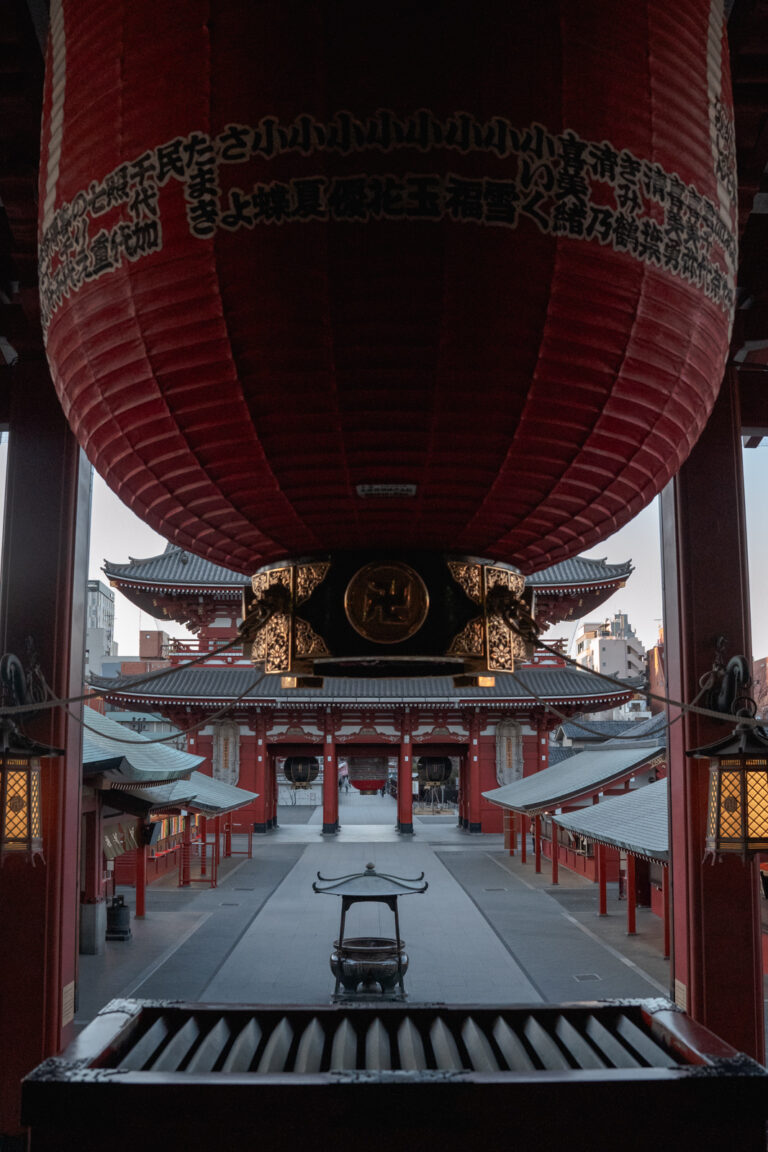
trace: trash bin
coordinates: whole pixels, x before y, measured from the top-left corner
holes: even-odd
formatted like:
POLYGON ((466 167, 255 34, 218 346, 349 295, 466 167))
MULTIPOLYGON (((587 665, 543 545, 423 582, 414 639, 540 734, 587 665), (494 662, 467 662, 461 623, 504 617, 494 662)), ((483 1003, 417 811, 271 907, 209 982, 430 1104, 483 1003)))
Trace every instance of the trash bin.
POLYGON ((130 908, 125 903, 123 895, 116 895, 107 903, 107 919, 106 940, 127 940, 131 938, 130 917, 130 908))

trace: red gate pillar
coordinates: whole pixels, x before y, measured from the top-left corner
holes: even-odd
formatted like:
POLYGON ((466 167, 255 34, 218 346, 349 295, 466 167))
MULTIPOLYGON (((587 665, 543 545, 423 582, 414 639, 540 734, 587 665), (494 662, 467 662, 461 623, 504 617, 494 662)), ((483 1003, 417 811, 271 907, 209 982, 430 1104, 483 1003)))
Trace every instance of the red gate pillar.
POLYGON ((627 934, 630 935, 636 934, 636 905, 637 901, 635 856, 628 852, 627 857, 626 886, 627 884, 627 934))
POLYGON ((482 832, 481 815, 481 786, 479 752, 480 719, 476 712, 470 714, 468 725, 469 733, 468 765, 469 777, 469 831, 477 833, 482 832))
POLYGON ((541 870, 541 818, 538 813, 534 819, 534 844, 535 866, 535 872, 540 874, 541 870))
POLYGON ((412 725, 409 710, 406 711, 401 721, 401 742, 399 748, 398 773, 398 818, 397 829, 400 833, 413 834, 412 745, 411 741, 412 725))
POLYGON ((603 916, 607 915, 607 888, 606 865, 606 848, 605 844, 599 842, 596 844, 597 858, 597 866, 599 893, 599 915, 603 916))
POLYGON ((521 864, 527 864, 527 847, 528 817, 522 813, 520 817, 521 831, 521 864))
POLYGON ((253 725, 256 737, 256 741, 253 790, 258 794, 253 806, 254 815, 253 822, 253 830, 258 833, 264 833, 268 832, 267 817, 267 787, 269 754, 267 744, 267 730, 268 726, 266 717, 260 714, 253 725))
MULTIPOLYGON (((764 1037, 757 865, 732 854, 714 866, 703 863, 707 790, 707 764, 687 757, 685 752, 728 735, 733 723, 725 717, 723 723, 689 713, 679 719, 679 708, 669 707, 669 747, 670 845, 672 889, 672 971, 674 999, 678 1005, 733 1046, 763 1062, 764 1037)), ((670 699, 689 703, 697 695, 699 678, 712 667, 717 636, 727 638, 727 656, 742 654, 751 665, 748 585, 738 396, 734 378, 728 373, 711 418, 687 462, 661 496, 665 655, 667 690, 670 699)))
POLYGON ((200 836, 199 840, 200 846, 200 873, 202 877, 207 875, 207 817, 201 814, 200 819, 200 836))
POLYGON ((136 850, 136 883, 135 906, 135 918, 144 918, 146 914, 146 867, 148 850, 147 845, 142 843, 136 850))
POLYGON ((551 825, 552 829, 551 838, 552 863, 551 880, 552 885, 559 885, 559 840, 558 825, 552 820, 551 825))
POLYGON ((191 826, 192 820, 191 815, 187 814, 182 817, 183 825, 180 862, 179 871, 179 886, 189 886, 191 873, 191 826))
MULTIPOLYGON (((31 356, 3 374, 0 414, 10 428, 0 590, 0 651, 25 659, 27 637, 33 636, 40 667, 57 699, 82 693, 91 472, 66 423, 42 357, 31 356)), ((56 1055, 73 1037, 78 944, 80 807, 82 771, 82 731, 63 708, 45 709, 38 720, 21 723, 25 734, 65 751, 65 756, 42 760, 41 795, 44 858, 32 863, 20 858, 6 860, 0 872, 0 922, 6 943, 0 987, 0 1018, 5 1039, 0 1067, 0 1143, 20 1132, 20 1082, 44 1058, 56 1055)), ((82 704, 69 706, 79 717, 82 704)))
POLYGON ((330 714, 326 714, 324 725, 323 767, 323 834, 333 834, 339 831, 338 769, 334 727, 330 714))

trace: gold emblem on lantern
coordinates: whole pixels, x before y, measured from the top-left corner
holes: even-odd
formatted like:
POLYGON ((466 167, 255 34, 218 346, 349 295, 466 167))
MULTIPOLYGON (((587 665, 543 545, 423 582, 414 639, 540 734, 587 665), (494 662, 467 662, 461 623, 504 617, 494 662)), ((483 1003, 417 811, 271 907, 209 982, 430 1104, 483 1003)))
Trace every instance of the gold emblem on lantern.
POLYGON ((417 573, 406 564, 375 562, 365 566, 354 575, 347 586, 344 601, 345 611, 350 624, 364 639, 381 644, 399 643, 413 636, 423 624, 428 612, 429 598, 426 586, 417 573))

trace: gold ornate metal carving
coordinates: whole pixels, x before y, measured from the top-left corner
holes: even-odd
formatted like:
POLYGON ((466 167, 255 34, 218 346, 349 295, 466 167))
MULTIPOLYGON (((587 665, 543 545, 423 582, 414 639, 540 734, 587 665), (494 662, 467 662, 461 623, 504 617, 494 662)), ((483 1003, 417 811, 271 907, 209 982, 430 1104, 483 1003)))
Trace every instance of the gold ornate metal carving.
POLYGON ((460 633, 453 640, 446 655, 453 656, 463 656, 478 659, 483 657, 485 649, 485 632, 482 618, 478 617, 470 621, 460 633))
POLYGON ((344 607, 349 623, 365 639, 378 644, 395 644, 410 638, 422 627, 430 605, 427 588, 419 575, 406 564, 398 562, 374 562, 363 567, 352 577, 345 592, 344 607))
POLYGON ((324 579, 331 566, 327 561, 297 566, 296 573, 295 598, 297 605, 306 601, 315 589, 324 579))
MULTIPOLYGON (((255 636, 252 647, 252 662, 264 662, 264 669, 266 673, 281 674, 291 670, 292 614, 290 610, 284 612, 276 612, 255 636)), ((268 588, 281 584, 291 595, 293 590, 293 568, 280 568, 257 574, 252 577, 252 586, 254 594, 258 597, 263 597, 268 588)))
POLYGON ((299 617, 294 617, 294 647, 295 655, 298 660, 312 659, 317 657, 330 656, 331 654, 325 642, 306 621, 299 617))
POLYGON ((483 603, 482 566, 464 561, 448 561, 448 568, 455 581, 460 585, 467 596, 477 604, 483 603))
POLYGON ((484 566, 484 573, 486 612, 487 666, 489 671, 514 671, 515 660, 526 659, 532 655, 532 648, 520 635, 509 627, 501 613, 488 604, 489 593, 496 588, 507 590, 517 599, 521 598, 525 584, 525 578, 521 574, 490 566, 484 566))

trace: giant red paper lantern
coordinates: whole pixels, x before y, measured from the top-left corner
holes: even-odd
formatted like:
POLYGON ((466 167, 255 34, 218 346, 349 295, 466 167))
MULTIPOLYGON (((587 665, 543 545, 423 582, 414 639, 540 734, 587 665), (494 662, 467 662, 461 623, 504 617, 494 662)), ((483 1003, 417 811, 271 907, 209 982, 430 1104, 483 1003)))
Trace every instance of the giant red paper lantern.
POLYGON ((41 294, 49 358, 64 408, 91 460, 116 492, 150 525, 185 547, 242 572, 281 558, 345 549, 418 547, 488 557, 534 571, 589 547, 630 519, 674 474, 697 438, 717 393, 728 342, 734 271, 734 166, 722 2, 652 0, 618 7, 613 0, 556 0, 394 5, 178 0, 113 5, 96 0, 54 2, 44 115, 41 191, 41 294))

